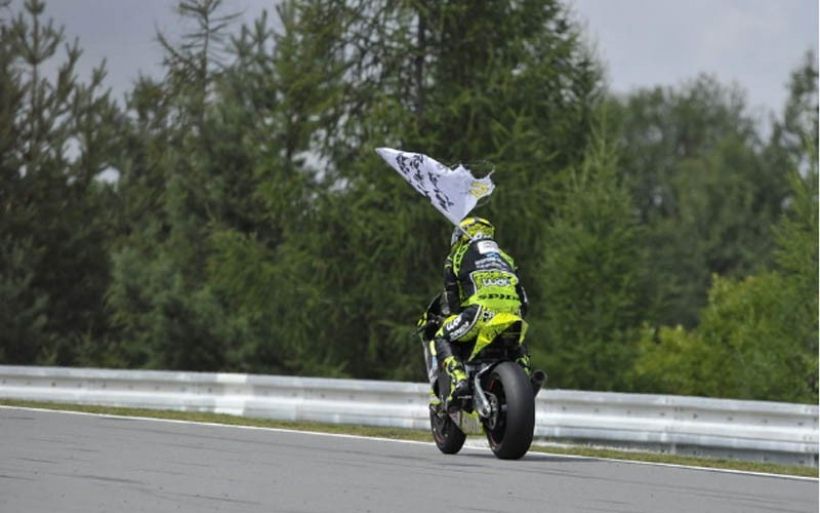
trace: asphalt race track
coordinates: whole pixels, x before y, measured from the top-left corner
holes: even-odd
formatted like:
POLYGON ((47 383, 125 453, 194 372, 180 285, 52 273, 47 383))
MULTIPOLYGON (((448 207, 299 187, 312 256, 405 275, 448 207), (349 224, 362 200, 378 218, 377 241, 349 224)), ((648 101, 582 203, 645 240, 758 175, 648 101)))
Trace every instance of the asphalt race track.
POLYGON ((399 442, 293 432, 97 416, 0 407, 0 513, 71 512, 202 512, 213 511, 282 513, 505 512, 647 512, 818 512, 818 481, 533 454, 514 462, 496 460, 488 450, 466 449, 456 456, 442 456, 432 444, 399 442))

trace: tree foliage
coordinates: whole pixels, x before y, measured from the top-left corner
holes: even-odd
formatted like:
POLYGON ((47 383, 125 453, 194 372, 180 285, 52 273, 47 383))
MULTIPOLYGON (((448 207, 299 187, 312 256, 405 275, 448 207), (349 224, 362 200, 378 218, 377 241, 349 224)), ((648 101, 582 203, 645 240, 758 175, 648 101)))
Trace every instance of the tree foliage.
POLYGON ((532 343, 536 360, 551 370, 551 379, 562 387, 603 390, 623 389, 627 386, 626 375, 632 364, 636 331, 644 304, 641 288, 646 256, 642 243, 643 234, 637 220, 627 189, 618 177, 615 165, 617 158, 604 117, 581 165, 571 170, 567 178, 567 189, 557 200, 557 211, 547 226, 542 254, 544 259, 538 271, 543 299, 535 308, 544 321, 535 323, 537 337, 532 343))
POLYGON ((804 68, 793 75, 791 91, 782 122, 775 127, 772 144, 782 143, 773 152, 786 157, 778 161, 786 167, 781 170, 791 187, 787 208, 774 228, 774 262, 771 269, 738 279, 715 276, 699 325, 689 332, 682 327, 647 330, 641 342, 641 353, 634 370, 639 386, 646 389, 698 395, 805 402, 815 403, 818 397, 817 369, 818 365, 818 233, 817 70, 813 60, 809 59, 804 68), (814 124, 796 122, 797 112, 803 120, 814 119, 814 124), (803 141, 802 149, 782 142, 803 141), (807 86, 806 79, 814 81, 814 87, 807 86), (795 105, 803 105, 804 109, 795 109, 795 105))
POLYGON ((111 164, 118 149, 118 132, 122 116, 102 88, 105 72, 102 66, 94 70, 88 84, 80 81, 74 69, 81 52, 76 42, 64 46, 65 56, 56 67, 54 63, 66 37, 51 21, 44 22, 44 3, 39 0, 27 0, 18 16, 0 24, 0 222, 0 304, 0 349, 6 361, 17 363, 45 362, 69 365, 78 361, 84 342, 104 336, 108 322, 101 302, 107 284, 109 224, 105 214, 111 199, 108 187, 96 180, 111 164), (57 68, 56 74, 46 73, 49 65, 57 68))
POLYGON ((652 273, 664 278, 650 281, 647 293, 655 299, 646 319, 657 324, 680 324, 690 327, 697 325, 699 311, 705 304, 712 274, 741 278, 770 264, 773 244, 770 229, 777 220, 788 191, 786 176, 771 158, 771 153, 763 144, 754 120, 750 114, 741 89, 723 86, 710 76, 701 76, 679 88, 660 88, 639 90, 616 103, 621 125, 620 168, 630 189, 642 223, 647 227, 647 247, 650 251, 649 264, 652 273))
MULTIPOLYGON (((301 150, 320 156, 324 167, 302 235, 286 240, 281 254, 307 257, 313 261, 287 265, 287 269, 307 268, 300 282, 314 297, 299 310, 284 311, 278 321, 290 326, 303 325, 305 317, 312 320, 315 355, 330 355, 330 361, 342 362, 341 371, 355 376, 412 378, 419 375, 421 362, 410 328, 421 304, 441 286, 439 269, 446 253, 447 226, 377 159, 372 149, 383 145, 422 150, 448 161, 490 158, 511 183, 531 183, 535 187, 516 191, 522 222, 499 225, 510 247, 523 256, 539 234, 522 217, 546 215, 549 207, 536 199, 534 189, 547 187, 569 155, 556 156, 561 145, 571 146, 584 138, 587 111, 581 108, 597 93, 596 71, 557 4, 520 5, 513 8, 501 2, 482 12, 468 11, 466 2, 405 4, 366 2, 330 7, 321 2, 284 3, 280 10, 286 32, 278 38, 274 55, 279 77, 289 85, 292 76, 301 78, 282 93, 285 112, 300 97, 299 113, 287 119, 300 121, 306 112, 324 112, 321 122, 286 128, 314 131, 301 150), (314 96, 304 78, 320 71, 326 74, 325 94, 314 96), (456 26, 471 44, 459 43, 456 54, 445 50, 456 26), (536 87, 549 94, 537 105, 529 105, 524 94, 536 87), (573 128, 558 133, 547 117, 573 128), (517 25, 524 17, 532 24, 524 31, 517 25), (520 136, 510 141, 509 129, 519 130, 520 136), (553 24, 560 27, 556 32, 544 30, 553 24), (304 105, 310 97, 322 102, 304 105), (562 68, 551 64, 559 61, 566 63, 562 68)), ((512 197, 499 196, 498 202, 510 204, 512 197)), ((504 206, 492 204, 487 215, 504 206)))
POLYGON ((496 223, 499 243, 516 258, 532 302, 530 347, 556 387, 651 391, 806 401, 816 397, 817 307, 817 69, 813 55, 791 77, 789 102, 766 134, 747 106, 742 91, 704 75, 679 86, 642 89, 620 97, 609 96, 601 79, 601 65, 563 1, 286 0, 243 27, 227 1, 180 0, 175 11, 184 33, 178 39, 159 33, 163 76, 137 78, 121 106, 108 97, 102 64, 85 82, 74 71, 81 52, 48 18, 43 0, 0 1, 0 35, 0 362, 231 371, 422 380, 422 357, 412 330, 416 316, 438 289, 451 226, 378 158, 373 149, 384 146, 422 152, 448 164, 464 163, 480 175, 493 171, 496 192, 475 211, 496 223))

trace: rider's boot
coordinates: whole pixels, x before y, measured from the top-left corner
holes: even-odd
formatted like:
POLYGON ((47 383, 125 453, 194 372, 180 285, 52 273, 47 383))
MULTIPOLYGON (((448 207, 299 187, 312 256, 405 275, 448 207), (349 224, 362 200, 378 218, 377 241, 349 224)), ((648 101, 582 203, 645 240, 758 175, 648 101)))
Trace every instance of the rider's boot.
POLYGON ((533 371, 531 361, 529 355, 525 353, 514 360, 520 365, 528 377, 531 377, 533 371))
POLYGON ((441 400, 436 393, 435 390, 431 389, 428 398, 429 402, 429 406, 432 410, 436 410, 441 404, 441 400))
POLYGON ((429 398, 429 406, 431 410, 436 411, 441 404, 442 401, 437 392, 438 386, 438 378, 440 371, 436 352, 435 343, 432 339, 429 343, 429 347, 426 353, 429 359, 427 363, 429 371, 428 377, 430 385, 429 398))
POLYGON ((450 393, 446 402, 450 404, 453 400, 468 394, 469 390, 469 386, 467 380, 467 375, 462 364, 458 359, 451 355, 446 358, 443 362, 444 368, 450 378, 451 382, 450 393))
POLYGON ((533 370, 530 358, 526 349, 522 347, 521 353, 515 360, 522 368, 530 380, 534 395, 537 396, 546 380, 547 376, 545 372, 541 370, 533 370))
POLYGON ((469 388, 467 380, 467 375, 461 362, 453 354, 448 340, 445 337, 437 336, 433 342, 438 359, 442 370, 446 372, 451 382, 449 395, 445 398, 445 402, 448 406, 453 403, 453 400, 469 393, 469 388))

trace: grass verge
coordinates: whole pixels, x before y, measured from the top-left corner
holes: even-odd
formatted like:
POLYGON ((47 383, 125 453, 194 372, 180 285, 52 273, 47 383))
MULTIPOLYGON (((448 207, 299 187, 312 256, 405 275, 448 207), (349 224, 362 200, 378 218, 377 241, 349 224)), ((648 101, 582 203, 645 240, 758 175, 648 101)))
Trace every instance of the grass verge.
POLYGON ((811 467, 784 465, 772 463, 681 455, 611 449, 605 448, 581 446, 559 447, 533 445, 530 450, 545 453, 631 461, 688 466, 730 470, 787 475, 818 478, 818 469, 811 467))
MULTIPOLYGON (((432 441, 429 432, 420 430, 352 425, 328 424, 312 422, 295 422, 243 417, 223 414, 141 409, 0 399, 0 405, 114 415, 187 421, 308 431, 428 442, 432 441)), ((735 460, 621 450, 580 446, 571 446, 533 445, 530 451, 550 454, 669 464, 809 477, 818 478, 817 468, 735 460)))

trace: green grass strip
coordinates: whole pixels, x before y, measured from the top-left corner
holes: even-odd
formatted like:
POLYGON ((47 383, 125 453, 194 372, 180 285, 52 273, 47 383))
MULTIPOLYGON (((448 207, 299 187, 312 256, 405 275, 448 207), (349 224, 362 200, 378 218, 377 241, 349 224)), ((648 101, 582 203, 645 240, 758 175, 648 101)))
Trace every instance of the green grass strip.
POLYGON ((813 467, 784 465, 774 463, 740 460, 659 453, 581 446, 558 447, 533 445, 530 450, 544 453, 633 461, 710 468, 718 469, 809 477, 818 478, 818 469, 813 467))
MULTIPOLYGON (((430 433, 424 430, 337 424, 329 424, 314 422, 297 422, 243 417, 232 415, 201 412, 192 412, 69 404, 0 399, 0 405, 55 410, 137 417, 212 423, 228 425, 286 429, 393 439, 432 442, 430 433)), ((566 446, 534 445, 529 450, 539 453, 667 464, 810 477, 818 478, 818 469, 811 467, 782 465, 771 463, 689 456, 647 452, 630 451, 582 446, 566 446)))

